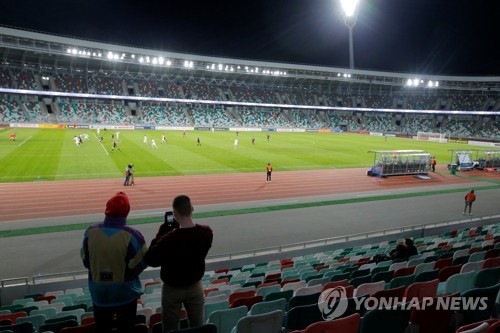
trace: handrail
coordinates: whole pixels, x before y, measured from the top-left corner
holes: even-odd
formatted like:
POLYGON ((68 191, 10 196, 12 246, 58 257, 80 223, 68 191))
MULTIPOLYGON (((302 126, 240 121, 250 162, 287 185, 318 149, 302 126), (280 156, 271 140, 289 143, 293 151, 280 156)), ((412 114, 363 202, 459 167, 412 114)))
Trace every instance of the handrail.
POLYGON ((460 220, 441 222, 434 222, 423 224, 405 226, 378 230, 366 232, 333 237, 287 244, 269 247, 240 251, 212 255, 207 257, 207 262, 216 262, 218 258, 231 259, 235 257, 241 258, 250 256, 249 254, 254 257, 259 253, 277 253, 300 248, 304 249, 309 247, 320 246, 338 243, 340 242, 378 236, 382 236, 410 231, 431 229, 436 227, 452 225, 492 219, 496 218, 500 218, 500 214, 494 215, 462 219, 460 220))
MULTIPOLYGON (((254 257, 260 255, 279 253, 295 250, 304 249, 346 242, 352 240, 367 239, 373 237, 381 236, 404 233, 404 232, 421 230, 425 233, 425 230, 444 226, 456 225, 478 221, 491 220, 496 218, 500 218, 500 214, 477 217, 467 217, 459 220, 440 222, 436 222, 383 229, 366 232, 333 237, 287 244, 269 247, 211 255, 206 258, 207 263, 214 263, 231 259, 240 259, 254 257)), ((89 274, 86 269, 81 271, 63 272, 32 276, 31 279, 27 277, 12 278, 0 280, 1 287, 4 287, 5 282, 20 280, 25 280, 25 284, 29 284, 29 280, 34 284, 40 283, 44 280, 58 278, 66 279, 70 278, 74 279, 78 276, 89 274)))
MULTIPOLYGON (((0 281, 0 285, 1 287, 5 287, 5 283, 20 280, 24 280, 24 284, 28 284, 28 277, 19 277, 17 278, 13 278, 3 279, 0 281)), ((17 284, 10 284, 13 285, 19 285, 17 284)))

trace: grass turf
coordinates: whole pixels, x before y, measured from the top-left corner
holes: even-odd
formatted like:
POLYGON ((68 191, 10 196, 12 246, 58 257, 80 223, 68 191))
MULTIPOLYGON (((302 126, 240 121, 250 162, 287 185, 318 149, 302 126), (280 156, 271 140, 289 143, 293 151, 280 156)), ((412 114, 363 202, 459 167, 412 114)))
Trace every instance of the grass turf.
POLYGON ((144 130, 140 131, 120 131, 119 151, 111 152, 111 130, 100 132, 105 135, 102 144, 98 142, 95 130, 49 129, 19 129, 5 128, 0 131, 0 160, 3 166, 0 182, 10 182, 106 178, 123 177, 125 166, 130 163, 134 164, 137 177, 201 174, 255 172, 264 170, 267 162, 272 162, 275 171, 322 169, 337 168, 370 167, 373 163, 373 154, 366 153, 370 150, 389 150, 420 149, 425 150, 437 158, 438 163, 449 163, 451 159, 450 149, 465 149, 463 144, 444 144, 397 138, 388 138, 387 142, 381 137, 355 134, 311 133, 290 133, 272 132, 269 143, 264 132, 240 132, 238 148, 234 148, 235 132, 186 131, 186 136, 182 136, 182 131, 165 131, 168 143, 161 144, 161 131, 144 130), (77 147, 73 140, 74 135, 88 133, 90 140, 77 147), (12 131, 16 131, 17 139, 14 143, 8 139, 12 131), (159 149, 151 148, 150 139, 155 139, 159 149), (196 139, 199 135, 202 146, 197 146, 196 139), (144 134, 148 137, 148 145, 143 142, 144 134), (256 139, 255 146, 250 142, 253 135, 256 139))

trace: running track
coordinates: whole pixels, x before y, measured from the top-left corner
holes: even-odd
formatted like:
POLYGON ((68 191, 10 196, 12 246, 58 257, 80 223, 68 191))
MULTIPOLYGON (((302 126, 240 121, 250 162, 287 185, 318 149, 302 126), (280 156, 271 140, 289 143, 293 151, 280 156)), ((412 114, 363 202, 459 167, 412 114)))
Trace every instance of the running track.
MULTIPOLYGON (((366 169, 334 169, 328 170, 273 172, 273 182, 265 182, 265 172, 253 173, 136 178, 136 187, 122 187, 123 179, 110 179, 19 183, 0 183, 0 198, 1 206, 0 222, 5 223, 43 218, 72 216, 103 213, 106 201, 116 192, 123 191, 127 193, 130 199, 132 211, 170 208, 172 198, 179 194, 186 194, 190 196, 195 206, 228 203, 303 197, 322 195, 387 190, 404 188, 429 187, 452 184, 464 184, 476 182, 476 180, 452 176, 443 169, 441 173, 431 173, 429 181, 410 176, 383 178, 366 177, 366 169)), ((472 171, 467 174, 500 180, 498 173, 489 173, 472 171)))

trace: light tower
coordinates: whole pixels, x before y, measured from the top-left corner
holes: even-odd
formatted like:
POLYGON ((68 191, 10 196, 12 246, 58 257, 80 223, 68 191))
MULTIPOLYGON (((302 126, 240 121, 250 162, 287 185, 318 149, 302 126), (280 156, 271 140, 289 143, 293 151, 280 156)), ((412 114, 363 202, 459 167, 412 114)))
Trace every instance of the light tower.
POLYGON ((357 7, 359 0, 340 0, 344 13, 344 22, 347 27, 349 31, 349 61, 350 69, 354 69, 353 33, 353 27, 355 26, 357 19, 357 7))

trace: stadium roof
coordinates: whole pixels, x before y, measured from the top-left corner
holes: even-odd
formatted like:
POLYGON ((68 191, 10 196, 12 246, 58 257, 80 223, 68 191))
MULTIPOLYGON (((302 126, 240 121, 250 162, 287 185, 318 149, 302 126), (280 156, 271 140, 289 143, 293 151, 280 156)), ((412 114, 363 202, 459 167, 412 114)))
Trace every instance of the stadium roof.
MULTIPOLYGON (((348 31, 344 24, 340 0, 306 1, 302 0, 204 1, 140 1, 130 0, 82 1, 48 1, 17 0, 3 2, 0 14, 0 24, 49 33, 125 45, 134 45, 149 49, 168 50, 191 54, 213 55, 228 58, 261 60, 344 68, 348 67, 348 31)), ((497 21, 500 4, 497 0, 486 0, 472 3, 465 0, 444 0, 434 1, 412 0, 359 0, 357 25, 353 28, 355 68, 417 74, 474 75, 478 76, 500 75, 495 41, 500 39, 497 21)))
POLYGON ((69 68, 84 69, 88 71, 104 71, 140 73, 144 74, 181 73, 186 77, 186 71, 198 72, 197 76, 208 79, 235 79, 248 82, 259 82, 272 80, 280 84, 297 84, 298 80, 305 83, 315 82, 320 83, 377 85, 410 89, 416 88, 431 89, 463 90, 492 93, 500 91, 500 77, 435 76, 348 69, 321 66, 301 65, 196 55, 118 45, 53 35, 4 27, 0 27, 0 53, 3 63, 14 62, 18 64, 38 68, 69 68))

